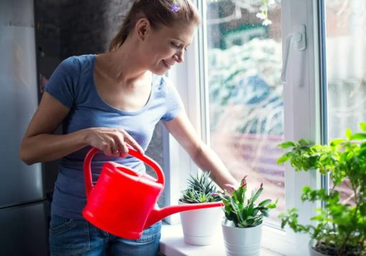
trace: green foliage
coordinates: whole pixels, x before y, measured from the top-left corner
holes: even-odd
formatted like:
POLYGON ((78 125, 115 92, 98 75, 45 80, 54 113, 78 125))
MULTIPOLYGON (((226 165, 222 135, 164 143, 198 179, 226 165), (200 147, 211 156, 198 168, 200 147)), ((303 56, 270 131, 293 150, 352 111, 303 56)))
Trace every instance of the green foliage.
POLYGON ((180 201, 186 203, 197 203, 216 202, 222 200, 215 194, 218 192, 217 187, 209 176, 211 174, 208 172, 204 172, 201 174, 197 174, 196 176, 190 175, 188 179, 188 185, 187 189, 183 191, 181 196, 180 201))
POLYGON ((234 223, 236 227, 244 228, 247 227, 254 227, 259 225, 263 222, 263 218, 269 216, 269 211, 277 207, 277 201, 273 204, 271 199, 266 199, 262 201, 258 204, 255 203, 259 198, 263 190, 263 184, 261 184, 259 189, 249 197, 246 196, 247 190, 246 175, 241 181, 240 187, 236 189, 230 186, 231 196, 227 191, 224 193, 219 193, 220 198, 221 197, 224 204, 224 208, 225 218, 230 221, 234 223))
MULTIPOLYGON (((279 215, 282 228, 287 225, 295 232, 304 233, 309 234, 311 238, 322 242, 327 245, 332 245, 334 248, 335 255, 362 255, 366 250, 366 245, 365 241, 366 235, 366 133, 357 133, 353 134, 351 130, 347 128, 346 135, 346 139, 341 138, 330 141, 328 145, 314 145, 308 141, 303 139, 297 142, 291 141, 285 142, 279 145, 279 147, 289 150, 278 159, 279 164, 287 162, 297 171, 319 171, 320 174, 329 176, 331 186, 327 192, 325 189, 314 189, 307 186, 303 188, 302 193, 301 200, 311 202, 323 202, 323 208, 317 209, 316 214, 310 219, 317 224, 304 226, 298 223, 298 216, 297 209, 293 208, 279 215), (353 199, 349 198, 342 202, 339 188, 346 185, 351 190, 353 199), (357 251, 349 254, 350 247, 357 251)), ((363 132, 366 132, 366 123, 361 123, 360 127, 363 132)))

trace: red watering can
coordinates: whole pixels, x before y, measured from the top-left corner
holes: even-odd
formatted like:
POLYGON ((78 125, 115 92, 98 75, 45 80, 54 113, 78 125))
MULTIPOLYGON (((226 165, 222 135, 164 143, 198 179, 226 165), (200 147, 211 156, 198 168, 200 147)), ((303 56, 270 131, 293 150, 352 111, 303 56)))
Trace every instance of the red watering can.
POLYGON ((155 208, 159 196, 163 190, 165 180, 163 171, 155 161, 144 155, 130 148, 128 154, 141 160, 150 166, 157 174, 157 179, 147 174, 141 173, 114 162, 106 162, 103 166, 101 173, 95 186, 92 185, 91 164, 91 159, 100 149, 92 148, 87 154, 84 161, 84 172, 86 189, 87 203, 83 210, 83 214, 84 218, 97 227, 105 231, 117 236, 129 239, 136 239, 140 238, 144 229, 164 218, 172 214, 184 211, 214 207, 219 207, 224 205, 220 202, 193 204, 170 206, 160 209, 155 208))

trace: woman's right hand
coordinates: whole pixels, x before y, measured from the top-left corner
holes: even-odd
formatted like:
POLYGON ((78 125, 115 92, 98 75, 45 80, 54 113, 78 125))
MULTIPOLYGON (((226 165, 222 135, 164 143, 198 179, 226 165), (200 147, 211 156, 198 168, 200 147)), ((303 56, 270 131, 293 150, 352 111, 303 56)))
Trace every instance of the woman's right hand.
POLYGON ((117 156, 124 157, 128 154, 129 146, 142 154, 144 153, 141 147, 125 130, 116 128, 109 128, 99 127, 97 128, 90 128, 86 129, 87 133, 86 139, 88 144, 91 146, 99 149, 109 156, 117 156))

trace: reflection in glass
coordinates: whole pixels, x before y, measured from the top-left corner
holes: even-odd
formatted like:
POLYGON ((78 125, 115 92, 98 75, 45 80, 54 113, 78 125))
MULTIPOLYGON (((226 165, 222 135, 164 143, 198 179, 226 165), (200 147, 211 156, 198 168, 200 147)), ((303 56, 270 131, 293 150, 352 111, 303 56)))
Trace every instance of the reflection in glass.
MULTIPOLYGON (((358 123, 366 121, 366 38, 365 34, 366 18, 366 0, 326 0, 326 52, 327 56, 326 60, 328 87, 328 99, 329 139, 345 137, 346 128, 350 128, 355 132, 359 132, 358 123)), ((353 196, 348 184, 344 184, 342 191, 342 200, 350 201, 353 196)))
POLYGON ((262 197, 280 200, 276 211, 272 211, 272 220, 278 223, 277 216, 279 211, 283 211, 285 206, 284 183, 284 167, 277 165, 276 161, 283 151, 276 147, 283 139, 283 103, 282 99, 283 89, 281 81, 282 50, 281 33, 281 5, 279 1, 269 1, 273 3, 268 7, 268 19, 265 23, 258 13, 263 10, 262 1, 235 1, 214 0, 205 2, 207 6, 207 59, 210 124, 210 142, 212 147, 220 156, 233 175, 239 180, 245 175, 248 175, 248 184, 254 189, 263 182, 265 190, 262 197))

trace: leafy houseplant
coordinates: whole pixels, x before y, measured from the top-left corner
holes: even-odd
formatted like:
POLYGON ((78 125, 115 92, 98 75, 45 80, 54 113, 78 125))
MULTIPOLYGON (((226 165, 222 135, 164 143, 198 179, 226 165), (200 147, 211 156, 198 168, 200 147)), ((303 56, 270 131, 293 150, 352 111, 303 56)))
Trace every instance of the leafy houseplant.
MULTIPOLYGON (((215 229, 220 227, 215 225, 222 217, 222 212, 220 206, 211 208, 189 211, 185 211, 180 213, 181 220, 184 237, 185 242, 192 245, 208 245, 212 243, 214 238, 215 229)), ((180 204, 190 204, 194 203, 199 204, 203 203, 220 202, 221 198, 216 195, 218 190, 216 185, 210 177, 210 172, 203 172, 202 174, 190 175, 187 181, 188 183, 187 188, 183 191, 179 201, 180 204)))
POLYGON ((295 171, 318 171, 323 175, 329 175, 330 183, 330 187, 327 192, 324 188, 316 189, 305 186, 302 190, 301 200, 311 202, 323 202, 323 208, 319 208, 311 219, 316 224, 303 225, 298 222, 298 213, 296 208, 289 209, 285 212, 279 215, 283 228, 287 225, 295 232, 310 234, 310 238, 315 242, 314 250, 325 255, 352 256, 366 255, 366 138, 366 123, 360 123, 360 127, 363 133, 354 133, 348 128, 346 132, 346 139, 341 138, 332 140, 326 145, 314 145, 307 140, 303 139, 296 142, 292 141, 285 142, 279 145, 281 148, 290 150, 277 159, 279 164, 289 161, 295 171), (351 193, 344 201, 341 197, 340 189, 347 187, 351 193))
POLYGON ((262 201, 258 204, 255 203, 259 198, 263 190, 263 184, 261 184, 258 190, 249 197, 247 197, 247 189, 246 176, 241 180, 239 188, 235 189, 235 188, 229 185, 228 186, 231 191, 231 195, 227 193, 219 193, 220 196, 224 204, 224 209, 225 217, 228 221, 232 221, 235 226, 240 228, 253 227, 260 225, 263 221, 263 218, 269 216, 269 211, 277 207, 277 201, 273 203, 271 199, 266 199, 262 201))
POLYGON ((222 229, 225 242, 226 256, 239 256, 254 255, 259 256, 261 246, 262 228, 263 218, 269 216, 269 211, 277 207, 277 201, 273 203, 271 199, 266 199, 257 204, 257 201, 263 191, 263 184, 261 184, 259 188, 249 196, 247 196, 247 187, 246 176, 241 180, 239 188, 228 185, 229 190, 219 194, 224 204, 223 208, 225 216, 224 220, 222 223, 222 229))

